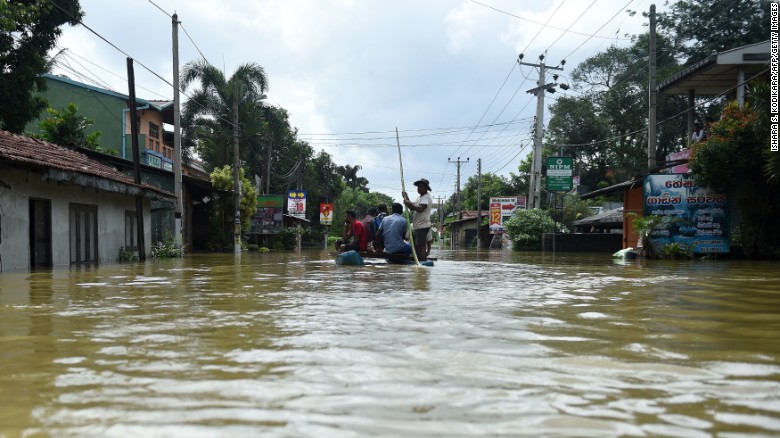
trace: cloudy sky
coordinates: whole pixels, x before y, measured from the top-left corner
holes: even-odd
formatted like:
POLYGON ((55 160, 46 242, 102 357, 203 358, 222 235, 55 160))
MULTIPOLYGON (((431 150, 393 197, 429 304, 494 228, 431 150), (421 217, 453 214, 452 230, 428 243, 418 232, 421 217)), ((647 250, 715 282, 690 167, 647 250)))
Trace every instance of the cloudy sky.
MULTIPOLYGON (((395 128, 399 129, 406 189, 413 193, 412 182, 422 176, 430 180, 434 197, 448 197, 456 190, 457 161, 468 161, 460 166, 461 184, 477 173, 477 159, 481 159, 483 173, 516 174, 519 161, 530 151, 536 98, 526 91, 536 86, 537 68, 517 65, 518 54, 525 53, 524 62, 537 63, 543 53, 547 64, 555 67, 567 60, 558 82, 568 82, 568 75, 580 62, 613 44, 624 46, 631 44, 625 34, 641 33, 647 20, 638 13, 632 17, 625 10, 649 11, 651 0, 129 0, 80 0, 86 25, 118 48, 113 47, 82 26, 66 27, 57 47, 68 49, 55 73, 127 94, 125 53, 169 82, 172 78, 171 19, 167 14, 177 13, 182 25, 179 42, 181 64, 203 57, 230 75, 240 63, 255 62, 264 67, 270 81, 269 102, 287 109, 301 139, 331 154, 337 164, 362 165, 359 175, 368 178, 371 190, 383 192, 400 201, 401 179, 395 128)), ((136 63, 137 96, 146 99, 172 99, 172 87, 136 63)), ((545 107, 567 92, 560 91, 546 96, 545 107)))

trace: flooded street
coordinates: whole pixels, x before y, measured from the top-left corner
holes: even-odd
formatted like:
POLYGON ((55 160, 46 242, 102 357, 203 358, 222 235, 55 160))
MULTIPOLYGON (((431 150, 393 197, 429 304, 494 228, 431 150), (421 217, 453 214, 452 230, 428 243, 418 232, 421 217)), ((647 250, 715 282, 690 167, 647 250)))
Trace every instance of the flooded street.
POLYGON ((239 266, 231 254, 196 254, 177 260, 36 272, 3 272, 0 281, 0 436, 199 437, 271 436, 288 437, 519 436, 775 436, 780 434, 780 271, 778 263, 743 261, 613 261, 609 254, 548 254, 504 251, 463 252, 433 251, 438 260, 433 268, 378 264, 338 267, 324 250, 242 254, 239 266))

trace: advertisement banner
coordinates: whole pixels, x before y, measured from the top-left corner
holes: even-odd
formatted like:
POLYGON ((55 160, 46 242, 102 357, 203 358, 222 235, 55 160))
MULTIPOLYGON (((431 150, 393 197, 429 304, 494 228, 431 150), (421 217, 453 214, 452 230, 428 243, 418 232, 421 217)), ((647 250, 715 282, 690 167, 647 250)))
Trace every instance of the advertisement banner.
POLYGON ((489 230, 490 234, 499 234, 503 233, 502 219, 501 212, 501 204, 491 202, 489 206, 490 210, 489 221, 489 230))
POLYGON ((320 221, 321 225, 332 225, 333 219, 333 214, 334 204, 330 203, 320 203, 320 221))
POLYGON ((526 199, 525 195, 520 197, 490 197, 490 224, 489 228, 491 234, 500 234, 505 232, 504 221, 509 219, 519 209, 524 209, 526 204, 526 199), (494 225, 494 217, 496 225, 494 225), (496 206, 494 210, 494 205, 496 206))
POLYGON ((647 175, 644 184, 644 215, 659 215, 673 218, 667 227, 651 232, 651 241, 657 249, 671 243, 676 243, 689 246, 695 254, 726 253, 730 251, 729 238, 729 214, 726 196, 697 186, 692 178, 685 174, 667 174, 663 175, 647 175))
POLYGON ((306 191, 300 190, 290 190, 287 195, 288 201, 288 215, 301 219, 305 219, 306 207, 306 191))
POLYGON ((282 229, 283 203, 283 195, 258 195, 256 199, 257 201, 257 210, 252 219, 248 233, 251 234, 276 234, 282 229))

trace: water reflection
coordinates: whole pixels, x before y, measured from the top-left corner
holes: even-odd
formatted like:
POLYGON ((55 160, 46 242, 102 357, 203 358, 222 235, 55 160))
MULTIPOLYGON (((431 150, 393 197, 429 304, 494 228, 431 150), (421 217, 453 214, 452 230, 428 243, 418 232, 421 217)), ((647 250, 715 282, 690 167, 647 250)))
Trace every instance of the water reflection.
POLYGON ((780 431, 780 294, 778 265, 720 261, 663 262, 641 260, 615 264, 609 255, 501 252, 434 251, 439 259, 432 268, 373 263, 359 267, 336 266, 324 250, 295 253, 246 253, 237 265, 231 255, 191 255, 185 259, 0 276, 0 417, 0 435, 109 436, 494 436, 518 434, 588 436, 708 436, 735 433, 772 435, 780 431))

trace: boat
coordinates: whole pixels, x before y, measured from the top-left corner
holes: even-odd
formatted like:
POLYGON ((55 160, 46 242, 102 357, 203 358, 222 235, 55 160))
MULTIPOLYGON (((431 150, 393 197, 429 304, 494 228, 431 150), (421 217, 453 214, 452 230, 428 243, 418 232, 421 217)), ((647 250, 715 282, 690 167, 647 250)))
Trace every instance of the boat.
MULTIPOLYGON (((336 257, 337 264, 352 265, 363 265, 363 259, 381 259, 385 260, 389 263, 402 264, 414 264, 415 260, 412 255, 396 254, 392 254, 381 252, 364 252, 349 251, 345 252, 332 252, 329 254, 336 257)), ((428 257, 426 261, 421 261, 420 265, 431 266, 438 259, 434 257, 428 257)))

